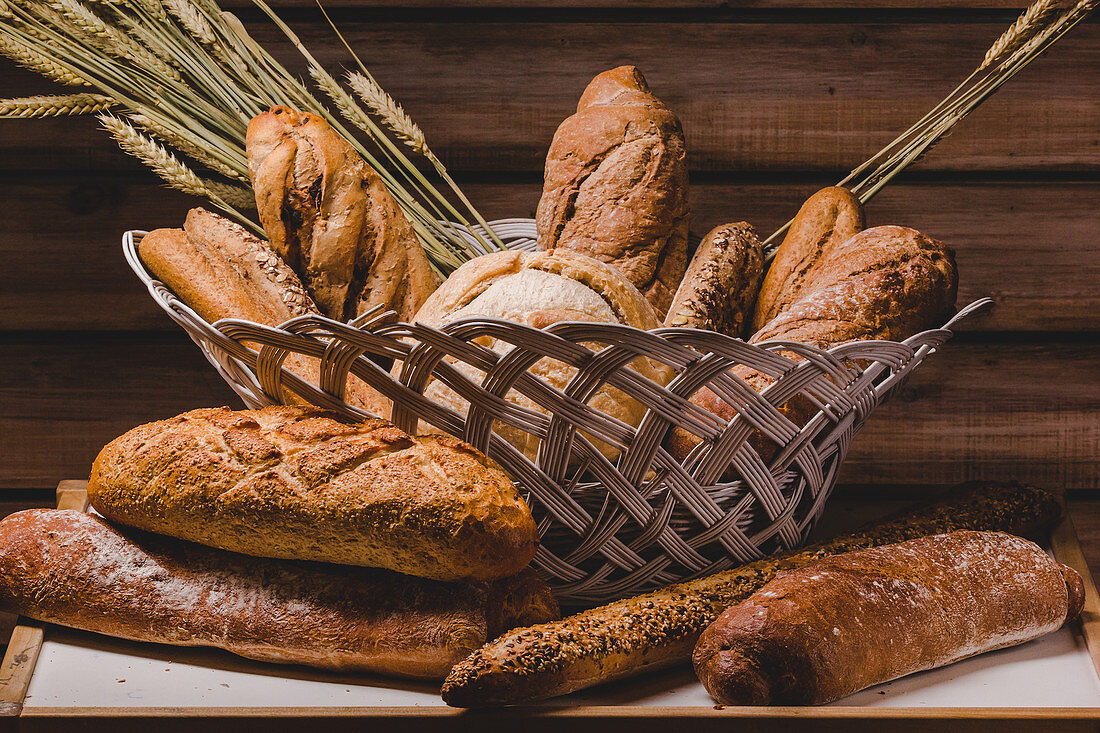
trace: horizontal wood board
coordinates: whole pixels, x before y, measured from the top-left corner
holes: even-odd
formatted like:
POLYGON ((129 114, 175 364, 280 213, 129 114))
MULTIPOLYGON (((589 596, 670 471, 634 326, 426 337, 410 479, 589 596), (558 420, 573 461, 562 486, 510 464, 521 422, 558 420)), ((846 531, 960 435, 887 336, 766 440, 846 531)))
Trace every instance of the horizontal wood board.
MULTIPOLYGON (((377 78, 420 124, 437 153, 456 171, 540 171, 555 127, 573 111, 583 87, 594 74, 619 64, 634 63, 645 72, 653 88, 683 119, 691 168, 702 171, 773 171, 840 170, 852 168, 924 114, 969 73, 1012 19, 1011 12, 938 19, 921 16, 903 21, 878 20, 874 14, 815 14, 803 23, 790 10, 743 22, 710 17, 693 23, 690 14, 663 15, 652 22, 632 22, 628 10, 588 20, 554 21, 553 13, 527 22, 523 14, 500 12, 469 23, 452 14, 447 22, 433 22, 427 11, 416 16, 423 22, 374 21, 354 12, 340 16, 340 28, 377 78)), ((919 167, 928 171, 1025 170, 1100 171, 1100 109, 1095 92, 1100 86, 1100 22, 1080 26, 975 112, 919 167)), ((0 138, 0 170, 132 169, 137 166, 106 142, 92 120, 4 121, 0 138)), ((303 12, 293 25, 305 43, 332 70, 351 62, 318 14, 303 12)), ((305 71, 302 63, 276 29, 259 19, 248 24, 255 37, 295 72, 305 71)), ((0 96, 32 94, 48 86, 36 75, 7 66, 0 80, 0 96)))
MULTIPOLYGON (((1100 468, 1096 448, 1100 441, 1100 396, 1095 388, 1100 352, 1098 344, 1024 343, 1007 345, 963 336, 929 359, 896 398, 879 409, 854 442, 840 480, 852 484, 912 485, 947 484, 974 478, 1025 480, 1053 488, 1088 489, 1100 486, 1100 468)), ((0 486, 32 488, 51 484, 58 475, 84 476, 101 445, 137 424, 171 416, 192 407, 241 404, 183 334, 148 337, 145 341, 128 336, 97 339, 61 337, 57 342, 9 342, 3 346, 7 358, 0 365, 0 433, 5 436, 6 449, 0 456, 0 486)))
MULTIPOLYGON (((1100 182, 1030 182, 1017 180, 961 183, 946 181, 899 184, 885 189, 868 207, 870 224, 909 224, 955 248, 960 272, 960 305, 988 295, 998 303, 990 315, 964 327, 984 331, 1100 331, 1100 243, 1100 182)), ((174 330, 178 329, 157 307, 123 260, 119 239, 124 229, 181 226, 187 209, 202 201, 161 187, 150 178, 83 176, 63 179, 49 176, 22 181, 0 181, 0 219, 8 223, 0 233, 0 261, 6 262, 10 279, 0 291, 0 330, 174 330)), ((699 234, 727 221, 748 220, 765 237, 791 216, 807 196, 830 180, 822 178, 813 183, 700 182, 691 186, 692 229, 699 234)), ((463 188, 488 218, 532 217, 542 188, 537 182, 509 184, 468 183, 463 188)))
MULTIPOLYGON (((543 155, 557 124, 570 113, 590 75, 616 64, 636 62, 685 121, 693 179, 693 230, 745 218, 766 234, 790 216, 806 195, 858 162, 926 111, 970 69, 1016 14, 1004 0, 824 0, 748 0, 734 4, 693 0, 534 0, 331 0, 336 19, 382 84, 406 106, 487 217, 530 216, 537 202, 543 155)), ((965 330, 985 332, 949 346, 920 370, 906 392, 876 415, 854 445, 842 481, 889 487, 948 483, 970 477, 1023 478, 1054 487, 1089 489, 1100 485, 1098 330, 1100 255, 1100 21, 1084 24, 1004 88, 924 161, 871 204, 870 222, 913 225, 957 248, 961 274, 960 302, 989 294, 999 302, 995 312, 965 330)), ((157 310, 122 262, 118 239, 122 229, 177 225, 194 200, 161 188, 88 120, 0 121, 0 256, 7 265, 0 301, 0 487, 50 487, 61 475, 83 476, 98 447, 134 424, 205 404, 237 403, 185 336, 157 310)), ((347 61, 309 0, 281 0, 276 3, 330 70, 347 61)), ((245 0, 232 1, 251 30, 298 71, 305 67, 245 0)), ((49 88, 40 78, 0 60, 0 96, 28 94, 49 88)))

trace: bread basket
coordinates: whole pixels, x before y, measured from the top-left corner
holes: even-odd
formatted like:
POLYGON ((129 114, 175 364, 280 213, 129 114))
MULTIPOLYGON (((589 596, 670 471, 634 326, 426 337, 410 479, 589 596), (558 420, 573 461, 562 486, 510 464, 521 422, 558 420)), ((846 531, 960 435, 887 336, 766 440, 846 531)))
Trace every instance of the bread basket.
MULTIPOLYGON (((316 404, 355 420, 368 415, 340 399, 349 371, 393 401, 392 422, 413 433, 419 419, 467 441, 499 462, 519 485, 537 519, 542 541, 534 562, 566 606, 590 605, 715 572, 795 547, 802 543, 822 512, 851 441, 874 409, 950 336, 955 324, 991 304, 986 298, 966 306, 943 327, 919 333, 902 342, 870 341, 850 343, 824 351, 807 345, 777 341, 757 345, 709 331, 675 328, 644 331, 621 325, 585 322, 558 323, 541 330, 497 319, 466 319, 439 329, 397 322, 394 313, 371 312, 348 324, 317 316, 301 316, 274 328, 232 318, 208 324, 148 272, 136 254, 144 231, 129 231, 123 237, 124 256, 160 307, 191 336, 210 362, 250 409, 277 403, 284 384, 316 404), (648 411, 636 429, 601 412, 587 402, 606 382, 639 401, 648 411), (548 356, 579 370, 565 390, 558 390, 527 373, 527 367, 548 356), (727 424, 685 399, 705 384, 736 408, 738 416, 727 424), (432 378, 440 380, 471 403, 465 416, 432 401, 421 393, 432 378), (290 351, 321 360, 320 385, 309 385, 280 366, 290 351), (495 434, 492 424, 498 420, 540 439, 535 462, 495 434), (672 427, 682 428, 704 440, 681 464, 661 447, 672 427), (662 387, 625 367, 640 355, 672 366, 677 377, 662 387), (820 409, 803 428, 788 420, 776 407, 800 393, 820 409), (730 370, 741 363, 777 378, 763 394, 753 391, 730 370), (545 415, 502 398, 514 389, 546 410, 545 415), (775 445, 765 461, 747 438, 756 432, 775 445), (487 335, 514 346, 502 355, 474 342, 487 335), (594 447, 591 436, 622 449, 614 463, 594 447), (485 375, 472 381, 454 366, 461 361, 485 375), (384 365, 401 361, 398 379, 384 365)), ((510 248, 534 249, 535 221, 511 218, 491 225, 510 248)))

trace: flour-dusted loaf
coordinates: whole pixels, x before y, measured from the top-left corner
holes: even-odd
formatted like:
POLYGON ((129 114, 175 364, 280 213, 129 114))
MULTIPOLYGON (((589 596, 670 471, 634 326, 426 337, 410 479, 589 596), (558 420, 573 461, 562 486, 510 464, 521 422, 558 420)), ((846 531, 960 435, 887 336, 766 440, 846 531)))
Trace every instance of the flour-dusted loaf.
POLYGON ((325 669, 440 679, 463 655, 512 626, 557 618, 558 611, 550 590, 532 571, 491 583, 455 584, 410 577, 382 570, 258 558, 220 551, 165 537, 116 528, 100 518, 72 510, 26 510, 0 520, 0 608, 40 620, 132 640, 180 645, 218 647, 247 658, 268 662, 304 664, 325 669))
POLYGON ((380 304, 395 311, 402 320, 408 320, 439 282, 408 220, 380 178, 343 136, 318 115, 277 105, 252 119, 247 129, 246 150, 260 221, 271 240, 272 247, 297 271, 324 314, 337 320, 349 320, 380 304))
POLYGON ((589 84, 578 103, 577 112, 558 126, 545 163, 544 186, 536 217, 539 249, 566 248, 593 257, 616 267, 645 295, 662 319, 683 276, 687 262, 688 212, 684 136, 678 117, 652 93, 640 71, 633 66, 623 66, 598 74, 589 84))
MULTIPOLYGON (((464 318, 490 318, 503 319, 540 329, 565 321, 586 321, 622 324, 649 331, 661 325, 652 306, 622 274, 602 262, 565 248, 546 252, 505 251, 483 255, 460 266, 426 302, 416 317, 416 322, 437 328, 464 318)), ((644 406, 615 388, 603 386, 587 402, 590 406, 632 426, 637 426, 646 412, 644 406)), ((564 389, 576 374, 576 369, 550 357, 538 361, 527 370, 558 389, 564 389)), ((540 441, 534 435, 498 421, 493 429, 534 461, 540 441)), ((432 381, 423 392, 437 402, 465 415, 469 403, 440 381, 432 381)), ((629 368, 662 385, 671 379, 670 367, 643 357, 632 362, 629 368)), ((507 394, 507 400, 543 414, 547 411, 514 389, 507 394)), ((498 352, 508 351, 511 345, 503 340, 484 338, 479 343, 498 352)), ((485 373, 460 363, 458 369, 479 384, 485 373)), ((618 453, 618 448, 597 440, 596 447, 612 460, 618 453)), ((604 344, 591 344, 596 351, 604 344)), ((431 428, 422 423, 420 432, 431 428)))
POLYGON ((561 695, 610 681, 688 662, 700 633, 726 608, 749 597, 782 570, 800 567, 821 557, 960 529, 997 530, 1036 538, 1045 533, 1060 514, 1059 503, 1048 492, 1014 484, 975 484, 961 486, 944 500, 799 551, 750 563, 741 567, 584 611, 557 622, 546 623, 508 632, 455 665, 442 688, 443 699, 452 706, 467 707, 520 704, 561 695))
POLYGON ((135 428, 105 446, 93 464, 87 492, 92 505, 102 515, 121 524, 250 555, 318 561, 385 568, 402 573, 446 581, 491 580, 515 574, 529 564, 538 540, 530 510, 507 475, 493 462, 467 444, 448 436, 413 437, 382 420, 345 425, 323 410, 281 406, 235 412, 227 408, 201 409, 135 428))
POLYGON ((716 702, 732 705, 800 705, 828 703, 872 685, 1028 641, 1054 631, 1079 614, 1085 598, 1082 580, 1074 570, 1054 561, 1035 543, 1000 532, 959 531, 824 558, 801 568, 783 572, 747 599, 731 607, 704 631, 695 649, 692 662, 701 681, 716 702))

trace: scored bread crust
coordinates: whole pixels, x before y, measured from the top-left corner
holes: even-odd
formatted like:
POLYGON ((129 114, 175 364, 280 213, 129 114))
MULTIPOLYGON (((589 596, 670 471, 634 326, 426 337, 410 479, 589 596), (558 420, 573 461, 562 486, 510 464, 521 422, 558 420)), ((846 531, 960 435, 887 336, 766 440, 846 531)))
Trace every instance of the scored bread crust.
POLYGON ((654 592, 587 610, 558 621, 512 630, 460 661, 451 671, 442 687, 443 700, 454 707, 473 707, 522 704, 570 693, 598 684, 688 662, 700 633, 726 608, 747 598, 782 570, 799 567, 821 557, 961 529, 1003 531, 1036 539, 1048 530, 1062 511, 1058 501, 1048 492, 1022 485, 973 482, 959 486, 946 499, 861 528, 854 532, 786 554, 777 555, 710 576, 679 583, 654 592))
POLYGON ((536 214, 539 249, 567 248, 611 264, 636 285, 663 318, 687 266, 688 212, 684 138, 679 119, 650 91, 642 74, 634 66, 622 66, 599 74, 589 84, 578 103, 577 112, 560 124, 549 150, 545 166, 543 192, 536 214))
MULTIPOLYGON (((271 247, 238 224, 202 208, 194 208, 187 214, 184 229, 160 229, 143 236, 138 248, 139 257, 149 270, 209 324, 227 318, 239 318, 270 326, 277 326, 294 317, 320 313, 296 274, 271 247)), ((349 375, 343 397, 346 402, 377 416, 389 414, 389 400, 355 376, 349 375)), ((319 386, 320 368, 318 359, 290 352, 283 363, 285 368, 311 385, 319 386)), ((309 401, 285 387, 279 397, 283 402, 305 404, 309 401)), ((258 343, 244 342, 250 348, 259 349, 258 343)))
POLYGON ((121 524, 250 555, 380 567, 411 575, 449 581, 490 580, 512 575, 526 566, 534 555, 538 535, 529 509, 507 475, 494 463, 467 444, 448 436, 413 437, 381 419, 354 425, 338 423, 331 412, 293 407, 269 407, 261 410, 233 412, 227 408, 202 409, 138 427, 109 443, 94 461, 88 487, 89 500, 100 514, 121 524))
POLYGON ((380 304, 397 312, 400 320, 408 320, 440 282, 410 224, 382 180, 349 143, 320 116, 277 105, 251 119, 246 136, 246 150, 260 221, 271 239, 272 247, 300 274, 321 310, 332 319, 347 321, 380 304))
POLYGON ((300 664, 346 672, 374 672, 418 678, 441 679, 458 659, 513 625, 557 619, 557 606, 547 585, 531 571, 493 583, 455 584, 415 578, 383 570, 257 558, 216 550, 152 534, 120 530, 100 518, 72 510, 26 510, 0 520, 0 607, 40 620, 136 641, 221 648, 247 658, 273 663, 300 664))
MULTIPOLYGON (((585 321, 619 323, 648 331, 660 325, 653 307, 619 272, 597 260, 566 249, 535 252, 512 251, 486 254, 460 266, 428 300, 417 315, 416 322, 438 328, 462 318, 479 317, 501 318, 540 329, 562 321, 585 321)), ((635 427, 645 414, 645 407, 613 387, 603 386, 587 401, 590 406, 635 427)), ((577 370, 547 356, 534 364, 527 370, 558 389, 564 389, 577 370)), ((493 429, 535 461, 539 440, 531 434, 498 421, 493 429)), ((423 392, 433 400, 465 415, 469 404, 441 381, 431 381, 423 392)), ((672 372, 666 365, 646 359, 637 359, 630 365, 636 372, 660 384, 668 383, 672 372)), ((513 390, 506 397, 511 402, 545 414, 545 409, 513 390)), ((479 384, 485 374, 462 362, 455 367, 479 384)), ((618 449, 596 439, 595 446, 610 459, 618 454, 618 449)), ((507 343, 487 338, 478 342, 499 352, 508 348, 507 343)), ((433 429, 424 422, 417 430, 424 433, 433 429)), ((596 351, 604 344, 589 344, 596 351)))
POLYGON ((825 259, 825 250, 844 242, 865 228, 865 218, 861 202, 850 191, 841 187, 827 187, 815 193, 801 206, 776 253, 760 288, 751 322, 751 331, 757 331, 789 305, 799 294, 813 271, 825 259))
POLYGON ((1080 612, 1084 597, 1082 581, 1075 571, 1049 557, 1037 544, 1000 532, 956 531, 824 558, 798 569, 785 571, 745 600, 725 610, 702 634, 693 653, 694 668, 705 688, 717 702, 730 705, 817 705, 831 702, 868 687, 993 650, 1013 646, 1053 632, 1080 612))

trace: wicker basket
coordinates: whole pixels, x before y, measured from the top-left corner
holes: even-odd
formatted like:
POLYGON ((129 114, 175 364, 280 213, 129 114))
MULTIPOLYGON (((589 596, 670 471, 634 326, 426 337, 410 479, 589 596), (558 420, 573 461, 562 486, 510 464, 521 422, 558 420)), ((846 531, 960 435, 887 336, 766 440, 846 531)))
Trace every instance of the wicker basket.
MULTIPOLYGON (((542 539, 534 562, 567 606, 594 604, 720 570, 800 545, 820 515, 852 439, 873 410, 929 355, 950 337, 952 325, 992 303, 987 298, 967 306, 942 328, 927 331, 900 342, 872 341, 851 343, 825 351, 788 341, 755 345, 712 332, 671 327, 646 332, 626 326, 585 322, 559 323, 542 330, 495 319, 464 320, 438 330, 397 322, 394 313, 370 313, 349 324, 307 315, 273 328, 231 318, 209 325, 148 273, 136 254, 143 232, 126 232, 123 242, 125 257, 161 308, 186 331, 248 407, 275 404, 284 384, 314 403, 355 419, 368 415, 341 400, 348 370, 395 402, 391 420, 408 432, 421 420, 465 440, 497 460, 517 482, 536 516, 542 539), (605 415, 586 402, 606 382, 649 408, 637 429, 605 415), (579 369, 563 392, 533 377, 526 368, 546 356, 579 369), (684 398, 706 385, 736 408, 739 416, 727 424, 684 398), (320 385, 309 385, 280 366, 289 351, 322 359, 320 385), (492 432, 496 419, 541 439, 535 462, 492 432), (430 378, 439 379, 472 404, 464 416, 421 395, 430 378), (661 446, 671 427, 681 427, 704 440, 680 465, 661 446), (640 355, 672 366, 677 376, 665 388, 624 367, 640 355), (820 409, 802 428, 775 409, 800 392, 820 409), (760 395, 730 371, 740 363, 778 378, 760 395), (747 438, 756 432, 777 445, 764 461, 747 438), (484 335, 515 346, 502 355, 473 342, 484 335), (502 398, 513 389, 547 410, 539 413, 502 398), (614 463, 593 446, 590 436, 623 449, 614 463), (485 375, 479 382, 468 379, 454 364, 463 361, 485 375), (398 380, 380 363, 404 362, 398 380), (258 352, 241 342, 263 344, 258 352)), ((533 248, 534 222, 528 219, 493 222, 494 230, 513 248, 533 248)))

